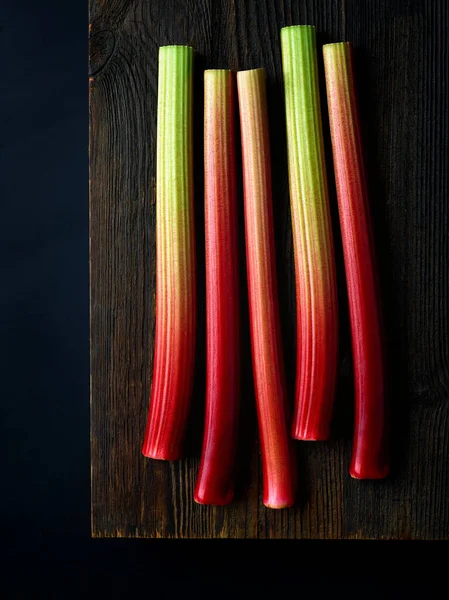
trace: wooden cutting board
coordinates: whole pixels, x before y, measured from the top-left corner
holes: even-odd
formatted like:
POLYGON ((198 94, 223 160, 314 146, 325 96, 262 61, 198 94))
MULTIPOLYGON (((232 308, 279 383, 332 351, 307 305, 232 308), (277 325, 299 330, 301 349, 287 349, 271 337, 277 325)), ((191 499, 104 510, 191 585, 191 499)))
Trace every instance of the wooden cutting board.
POLYGON ((449 333, 448 328, 449 234, 448 211, 449 67, 449 6, 446 0, 421 1, 294 0, 90 0, 90 202, 92 535, 96 537, 251 538, 345 538, 442 539, 449 535, 449 333), (204 282, 202 148, 202 73, 205 68, 267 68, 276 237, 283 337, 291 399, 293 394, 295 354, 295 302, 279 30, 283 25, 315 24, 319 43, 348 40, 355 44, 356 68, 387 329, 392 420, 392 474, 385 482, 353 481, 348 474, 351 450, 353 393, 348 315, 324 94, 322 98, 331 201, 336 237, 341 316, 339 381, 333 439, 326 443, 297 442, 300 490, 297 507, 279 511, 264 508, 261 501, 261 478, 249 349, 247 310, 243 309, 244 373, 236 500, 228 507, 203 507, 192 502, 201 444, 204 395, 204 282), (141 453, 151 380, 155 314, 155 161, 158 46, 177 43, 193 45, 197 52, 195 66, 195 192, 198 256, 199 306, 197 373, 186 460, 170 463, 147 460, 141 453))

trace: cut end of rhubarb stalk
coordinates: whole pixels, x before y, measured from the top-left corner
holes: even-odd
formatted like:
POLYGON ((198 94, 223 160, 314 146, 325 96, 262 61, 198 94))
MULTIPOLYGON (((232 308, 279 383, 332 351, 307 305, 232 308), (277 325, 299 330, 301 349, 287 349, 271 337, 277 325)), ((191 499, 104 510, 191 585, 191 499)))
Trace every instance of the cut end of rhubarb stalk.
POLYGON ((241 79, 242 80, 246 78, 247 77, 254 77, 259 78, 264 81, 265 81, 266 75, 265 68, 256 68, 254 69, 247 69, 239 70, 237 73, 237 80, 241 79))
MULTIPOLYGON (((312 25, 294 25, 281 28, 280 34, 281 38, 281 52, 283 53, 282 58, 284 63, 284 56, 288 50, 288 46, 290 46, 294 53, 298 53, 294 48, 295 44, 307 45, 311 40, 316 53, 316 27, 312 25)), ((309 60, 313 61, 314 57, 310 55, 309 60)))
POLYGON ((352 459, 350 473, 352 477, 362 479, 382 479, 389 472, 386 447, 386 422, 384 358, 379 294, 370 210, 368 200, 358 110, 355 89, 351 45, 347 42, 324 45, 323 51, 330 126, 337 194, 348 295, 353 351, 355 398, 355 428, 352 459))
MULTIPOLYGON (((390 472, 390 467, 389 463, 386 459, 386 453, 384 448, 380 449, 380 454, 373 458, 371 456, 367 461, 367 456, 364 452, 360 452, 361 445, 359 439, 352 457, 349 473, 352 478, 357 479, 382 479, 388 476, 390 472)), ((378 445, 377 439, 372 440, 374 446, 378 445)), ((372 429, 375 433, 375 428, 372 429)))
POLYGON ((162 460, 174 460, 182 457, 182 450, 193 385, 196 321, 196 283, 194 227, 192 142, 192 105, 193 49, 188 46, 164 46, 159 49, 157 132, 156 216, 156 325, 151 396, 147 423, 142 452, 147 457, 162 460))
POLYGON ((329 54, 330 53, 332 54, 336 52, 340 52, 340 51, 345 53, 349 51, 350 53, 352 47, 351 43, 344 41, 346 42, 341 42, 331 43, 323 45, 323 55, 329 54))
POLYGON ((182 452, 160 451, 156 449, 147 449, 143 446, 142 451, 143 456, 155 460, 168 461, 172 461, 179 460, 183 458, 182 452))
POLYGON ((291 32, 295 33, 296 32, 300 32, 306 30, 311 30, 316 31, 316 27, 312 25, 289 25, 291 26, 286 26, 281 28, 281 35, 284 35, 283 32, 286 32, 286 34, 291 32))
MULTIPOLYGON (((171 45, 164 45, 159 47, 159 55, 160 55, 166 52, 175 53, 177 54, 179 58, 192 58, 194 53, 193 47, 188 45, 178 45, 175 44, 171 45)), ((163 64, 161 68, 164 68, 163 64)))
POLYGON ((329 440, 333 408, 337 370, 338 338, 338 306, 333 238, 331 225, 322 129, 316 48, 316 31, 314 26, 291 26, 281 29, 281 44, 285 99, 289 183, 295 266, 297 317, 297 352, 295 409, 292 422, 291 436, 299 440, 329 440))
POLYGON ((201 505, 222 506, 227 505, 232 502, 234 494, 233 488, 226 493, 211 494, 204 490, 195 490, 194 497, 194 502, 201 505))
POLYGON ((266 496, 264 495, 263 503, 267 508, 274 509, 283 509, 292 507, 295 503, 295 492, 297 491, 292 489, 290 484, 288 484, 288 488, 286 490, 287 493, 280 493, 272 489, 268 492, 266 496))
POLYGON ((293 443, 288 433, 288 409, 286 398, 285 381, 278 298, 274 236, 271 173, 265 74, 264 68, 237 72, 242 148, 245 228, 251 345, 263 475, 263 503, 271 508, 282 508, 293 505, 296 485, 296 473, 293 443))
POLYGON ((388 466, 385 466, 381 468, 376 468, 373 472, 362 470, 364 471, 356 471, 350 470, 350 475, 353 479, 362 480, 372 480, 383 479, 389 475, 390 470, 388 466))

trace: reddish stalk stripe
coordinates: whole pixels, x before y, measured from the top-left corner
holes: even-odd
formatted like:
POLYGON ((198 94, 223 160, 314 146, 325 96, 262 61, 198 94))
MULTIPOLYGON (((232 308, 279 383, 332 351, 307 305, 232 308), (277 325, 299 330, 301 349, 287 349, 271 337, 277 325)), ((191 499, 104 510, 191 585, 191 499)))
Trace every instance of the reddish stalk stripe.
POLYGON ((376 479, 385 477, 390 472, 386 450, 385 385, 384 361, 381 326, 380 301, 376 276, 374 247, 367 193, 358 112, 355 93, 351 47, 349 43, 327 44, 323 49, 330 124, 343 246, 351 324, 355 382, 355 428, 353 450, 350 472, 352 477, 362 479, 376 479))
POLYGON ((240 360, 239 330, 237 208, 236 187, 234 100, 235 90, 233 73, 227 70, 209 70, 204 72, 204 128, 206 283, 207 358, 206 363, 206 404, 205 427, 201 460, 194 496, 195 501, 202 504, 224 505, 232 501, 234 490, 233 476, 238 424, 240 360))
POLYGON ((257 410, 263 469, 263 503, 270 508, 283 508, 294 504, 296 481, 296 470, 293 444, 288 431, 288 411, 285 387, 283 356, 281 340, 275 256, 270 158, 265 73, 263 69, 238 72, 237 79, 240 115, 242 147, 247 268, 252 356, 257 410))
POLYGON ((193 383, 195 345, 196 303, 196 285, 193 206, 192 141, 192 73, 193 49, 185 46, 166 46, 159 49, 159 64, 157 133, 156 238, 156 325, 152 387, 148 419, 142 451, 145 456, 156 459, 174 460, 182 457, 183 440, 190 406, 193 383))

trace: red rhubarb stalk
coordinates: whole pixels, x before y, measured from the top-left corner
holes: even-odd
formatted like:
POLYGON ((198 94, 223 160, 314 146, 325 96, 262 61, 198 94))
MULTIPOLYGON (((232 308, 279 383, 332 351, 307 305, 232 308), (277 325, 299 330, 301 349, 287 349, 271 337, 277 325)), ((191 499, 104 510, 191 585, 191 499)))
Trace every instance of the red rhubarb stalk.
POLYGON ((385 383, 379 293, 376 275, 373 235, 368 201, 357 104, 354 83, 352 53, 349 42, 324 45, 323 51, 333 153, 340 221, 342 236, 352 335, 355 385, 355 428, 352 459, 350 473, 352 477, 362 479, 376 479, 386 477, 389 467, 385 446, 385 383))
POLYGON ((333 241, 331 225, 323 141, 318 76, 315 26, 292 26, 281 29, 281 42, 285 98, 289 181, 295 266, 297 317, 297 360, 295 409, 292 425, 292 437, 301 440, 324 440, 329 439, 336 385, 338 345, 338 306, 333 241))
POLYGON ((207 70, 204 74, 204 156, 205 178, 205 247, 206 269, 206 404, 205 427, 201 460, 194 496, 195 501, 202 504, 224 505, 232 501, 234 490, 233 474, 237 437, 239 393, 239 327, 237 214, 235 148, 234 97, 235 93, 233 74, 227 70, 207 70))
POLYGON ((274 237, 270 157, 265 74, 264 68, 239 72, 237 76, 242 146, 246 248, 252 358, 263 470, 263 502, 267 507, 276 508, 288 507, 294 504, 296 473, 293 444, 288 431, 288 414, 278 300, 274 237))
POLYGON ((148 418, 142 453, 149 458, 172 460, 182 458, 183 442, 193 385, 196 307, 192 153, 192 72, 193 50, 186 46, 166 46, 159 49, 157 135, 156 228, 156 325, 152 387, 148 418))

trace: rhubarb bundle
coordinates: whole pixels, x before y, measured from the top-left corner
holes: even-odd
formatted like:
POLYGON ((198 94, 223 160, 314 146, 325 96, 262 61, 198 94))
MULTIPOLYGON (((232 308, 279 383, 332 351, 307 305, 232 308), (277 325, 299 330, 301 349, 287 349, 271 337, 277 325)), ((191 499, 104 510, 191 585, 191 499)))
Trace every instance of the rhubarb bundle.
POLYGON ((376 273, 373 237, 367 193, 358 111, 354 83, 352 53, 349 43, 326 44, 323 49, 331 134, 341 230, 343 246, 351 325, 355 386, 355 429, 352 460, 350 470, 351 477, 363 479, 385 478, 389 470, 388 460, 386 455, 385 382, 379 291, 376 273))
POLYGON ((295 409, 292 425, 292 437, 301 440, 324 440, 329 439, 336 380, 338 341, 338 312, 333 240, 330 217, 322 128, 318 80, 315 26, 292 26, 281 29, 281 43, 285 98, 289 183, 295 267, 297 320, 297 352, 295 409))
MULTIPOLYGON (((281 336, 275 250, 265 69, 239 71, 237 78, 242 151, 245 235, 252 361, 263 473, 263 503, 270 508, 282 508, 294 505, 296 489, 296 464, 292 437, 301 440, 327 440, 330 434, 337 370, 338 338, 338 310, 334 247, 330 215, 319 93, 315 27, 294 26, 281 29, 282 66, 284 82, 289 186, 294 250, 297 317, 296 387, 293 419, 288 408, 281 336)), ((181 458, 193 386, 196 333, 196 282, 193 189, 192 109, 193 49, 187 46, 167 46, 159 48, 156 205, 156 325, 151 396, 142 453, 149 458, 172 460, 181 458)), ((240 383, 240 344, 238 226, 236 184, 235 81, 230 70, 207 70, 204 75, 205 256, 206 262, 206 390, 204 438, 194 500, 201 504, 223 505, 231 502, 234 492, 233 478, 237 441, 240 383)), ((355 430, 350 475, 362 479, 385 478, 389 470, 386 436, 385 368, 379 292, 350 43, 337 43, 323 47, 330 126, 350 314, 355 384, 355 430)))
POLYGON ((228 70, 207 70, 204 74, 204 132, 205 222, 206 294, 206 403, 205 427, 201 460, 194 496, 196 502, 204 504, 224 505, 232 500, 234 488, 233 475, 237 438, 239 394, 240 358, 239 288, 237 202, 236 195, 234 75, 228 70))
POLYGON ((242 146, 245 227, 251 344, 255 389, 263 472, 263 502, 267 507, 281 508, 293 505, 295 497, 296 475, 293 444, 288 431, 288 415, 278 299, 274 237, 270 158, 265 73, 263 69, 238 72, 237 78, 242 146))
POLYGON ((192 156, 192 88, 193 48, 185 46, 166 46, 159 49, 157 136, 156 225, 156 324, 152 389, 146 430, 142 451, 145 456, 157 459, 173 460, 182 457, 182 448, 193 385, 196 309, 196 288, 192 156))

